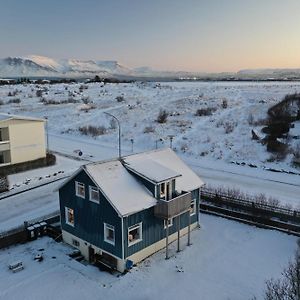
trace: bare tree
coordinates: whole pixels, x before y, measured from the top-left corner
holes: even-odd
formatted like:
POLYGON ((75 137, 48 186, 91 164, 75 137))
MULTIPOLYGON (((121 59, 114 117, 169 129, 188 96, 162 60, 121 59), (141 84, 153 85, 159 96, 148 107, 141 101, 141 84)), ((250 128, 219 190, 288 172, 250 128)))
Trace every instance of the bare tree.
POLYGON ((271 279, 266 282, 266 288, 264 298, 266 300, 300 300, 300 240, 298 240, 298 247, 295 254, 295 259, 289 263, 287 267, 283 270, 282 274, 282 278, 278 279, 271 279))

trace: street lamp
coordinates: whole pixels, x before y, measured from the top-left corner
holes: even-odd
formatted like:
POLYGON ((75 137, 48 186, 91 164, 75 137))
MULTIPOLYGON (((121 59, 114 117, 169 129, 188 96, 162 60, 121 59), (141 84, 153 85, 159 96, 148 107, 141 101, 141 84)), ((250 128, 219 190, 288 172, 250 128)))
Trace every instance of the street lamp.
POLYGON ((111 117, 117 121, 118 127, 119 143, 119 158, 121 158, 121 129, 120 120, 119 122, 118 118, 111 114, 107 112, 105 112, 103 113, 111 117))

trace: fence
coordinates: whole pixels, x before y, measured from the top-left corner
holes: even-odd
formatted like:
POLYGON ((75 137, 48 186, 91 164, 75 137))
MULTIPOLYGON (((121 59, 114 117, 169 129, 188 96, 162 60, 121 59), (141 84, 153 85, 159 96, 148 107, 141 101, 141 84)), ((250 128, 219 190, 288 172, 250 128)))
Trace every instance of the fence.
POLYGON ((29 240, 28 234, 27 227, 42 222, 46 222, 48 226, 49 225, 56 223, 60 221, 60 218, 59 211, 57 211, 50 214, 42 216, 42 217, 34 219, 27 221, 25 221, 23 225, 14 228, 6 231, 0 232, 0 249, 5 248, 18 243, 23 243, 29 240))
POLYGON ((250 222, 282 229, 300 233, 300 210, 293 210, 278 206, 274 206, 267 204, 256 202, 254 198, 249 197, 247 200, 223 194, 219 192, 215 192, 210 190, 202 189, 201 192, 201 197, 202 201, 200 205, 201 211, 212 212, 236 218, 250 222))

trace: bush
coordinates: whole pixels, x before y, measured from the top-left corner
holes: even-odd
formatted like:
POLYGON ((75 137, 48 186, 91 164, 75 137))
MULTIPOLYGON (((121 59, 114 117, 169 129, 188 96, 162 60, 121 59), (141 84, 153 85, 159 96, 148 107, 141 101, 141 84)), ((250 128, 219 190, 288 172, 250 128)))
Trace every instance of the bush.
POLYGON ((7 102, 10 104, 17 104, 21 103, 21 100, 18 98, 14 98, 16 99, 12 99, 7 102))
POLYGON ((159 113, 156 121, 159 123, 166 123, 167 121, 168 116, 168 112, 166 110, 162 110, 162 108, 159 113))
POLYGON ((36 91, 36 97, 40 98, 40 96, 41 98, 43 94, 43 90, 40 90, 40 89, 36 91))
POLYGON ((234 131, 234 129, 236 125, 236 124, 231 122, 228 122, 224 123, 224 125, 225 133, 228 134, 234 131))
POLYGON ((266 287, 264 297, 264 299, 269 300, 296 300, 300 299, 300 244, 299 239, 297 242, 298 246, 295 255, 294 260, 289 262, 288 266, 283 270, 282 275, 280 279, 271 279, 266 281, 266 287))
POLYGON ((223 99, 222 102, 222 108, 225 109, 229 106, 228 105, 227 99, 223 99))
POLYGON ((95 127, 90 125, 88 126, 79 127, 79 131, 84 135, 89 135, 95 137, 100 135, 104 135, 106 132, 107 131, 105 127, 103 126, 95 127))
POLYGON ((117 102, 124 102, 125 100, 124 96, 117 96, 116 98, 117 102))
POLYGON ((8 180, 6 176, 2 176, 4 177, 0 177, 0 193, 5 192, 9 190, 9 184, 8 180))
POLYGON ((213 112, 214 112, 218 109, 214 107, 207 107, 209 108, 205 108, 197 109, 197 110, 195 114, 195 116, 209 116, 213 114, 213 112))
POLYGON ((144 129, 144 133, 151 133, 155 132, 155 129, 151 126, 146 126, 144 129))
POLYGON ((13 174, 42 167, 54 165, 56 163, 56 159, 55 155, 51 153, 46 153, 46 157, 37 159, 35 160, 21 163, 5 166, 0 168, 0 177, 5 175, 13 174))
POLYGON ((4 101, 0 100, 0 105, 4 105, 4 101))

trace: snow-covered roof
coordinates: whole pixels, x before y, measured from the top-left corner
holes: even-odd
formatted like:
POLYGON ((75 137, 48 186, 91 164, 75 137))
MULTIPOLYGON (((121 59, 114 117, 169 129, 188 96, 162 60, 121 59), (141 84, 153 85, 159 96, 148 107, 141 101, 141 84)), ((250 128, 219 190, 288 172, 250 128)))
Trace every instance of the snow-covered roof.
POLYGON ((124 158, 125 164, 129 166, 149 160, 153 161, 168 169, 170 169, 175 173, 182 175, 176 179, 176 190, 181 191, 190 191, 201 187, 204 183, 199 177, 199 176, 192 171, 175 153, 174 151, 169 148, 161 149, 128 156, 124 158))
POLYGON ((36 118, 24 116, 13 115, 11 114, 0 113, 0 121, 4 121, 12 119, 22 120, 33 121, 37 121, 44 122, 45 120, 38 118, 36 118))
POLYGON ((136 160, 126 164, 126 159, 125 161, 126 167, 135 173, 142 176, 153 182, 158 183, 174 178, 181 176, 181 174, 151 159, 145 158, 147 159, 144 159, 136 160))
POLYGON ((154 206, 157 202, 149 190, 140 183, 126 169, 119 160, 116 160, 106 162, 89 164, 84 167, 84 168, 88 174, 93 180, 112 205, 121 216, 125 216, 148 208, 154 206))

